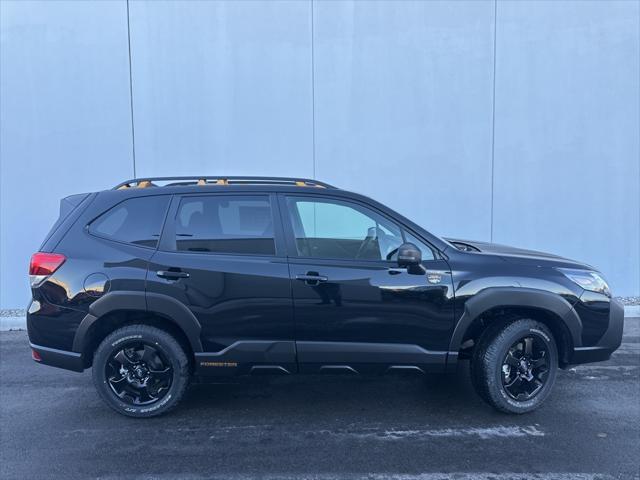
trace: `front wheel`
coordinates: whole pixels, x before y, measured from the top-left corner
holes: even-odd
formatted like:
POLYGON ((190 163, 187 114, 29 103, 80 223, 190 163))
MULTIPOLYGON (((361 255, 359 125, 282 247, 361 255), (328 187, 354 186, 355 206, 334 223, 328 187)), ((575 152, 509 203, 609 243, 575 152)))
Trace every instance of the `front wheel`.
POLYGON ((500 411, 519 414, 534 410, 540 406, 550 393, 554 383, 558 366, 558 354, 553 335, 545 325, 532 319, 518 319, 509 323, 498 323, 492 326, 482 335, 472 356, 471 365, 472 381, 477 392, 484 400, 500 411))
POLYGON ((106 337, 95 352, 93 363, 93 380, 100 396, 110 407, 119 413, 133 417, 150 417, 166 413, 177 405, 184 393, 189 381, 189 364, 186 354, 178 342, 168 332, 146 325, 132 325, 118 329, 106 337))

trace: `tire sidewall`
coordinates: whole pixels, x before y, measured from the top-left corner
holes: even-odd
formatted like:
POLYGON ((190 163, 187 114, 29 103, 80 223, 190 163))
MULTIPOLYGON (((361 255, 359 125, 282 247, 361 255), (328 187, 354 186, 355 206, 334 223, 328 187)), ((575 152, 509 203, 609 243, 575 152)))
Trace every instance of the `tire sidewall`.
POLYGON ((179 399, 178 392, 182 392, 184 388, 183 384, 186 380, 180 373, 184 368, 180 361, 181 350, 177 353, 176 348, 180 348, 177 344, 173 345, 164 338, 147 329, 141 329, 137 332, 129 331, 117 331, 108 336, 102 343, 96 352, 92 368, 95 385, 100 395, 108 405, 119 413, 133 417, 148 417, 158 415, 170 409, 179 399), (127 403, 118 398, 109 386, 106 375, 106 363, 112 353, 122 348, 129 342, 140 342, 147 343, 158 349, 171 365, 173 375, 169 391, 159 402, 148 405, 135 406, 127 403))
POLYGON ((504 405, 508 411, 516 413, 524 413, 536 409, 547 397, 550 393, 554 384, 557 371, 558 359, 558 353, 556 345, 551 333, 545 326, 529 320, 528 326, 514 324, 508 334, 501 339, 501 344, 497 350, 491 366, 494 384, 498 387, 491 393, 497 403, 504 405), (533 336, 542 339, 549 353, 549 372, 542 388, 532 399, 524 401, 518 401, 514 399, 506 392, 502 380, 502 369, 503 361, 508 351, 515 342, 520 339, 529 336, 533 336))

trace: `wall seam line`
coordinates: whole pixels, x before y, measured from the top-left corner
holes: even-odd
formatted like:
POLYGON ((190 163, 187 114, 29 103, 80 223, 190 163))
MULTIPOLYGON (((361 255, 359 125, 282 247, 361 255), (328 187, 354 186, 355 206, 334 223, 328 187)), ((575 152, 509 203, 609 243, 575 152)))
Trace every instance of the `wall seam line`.
POLYGON ((491 193, 490 216, 490 241, 493 242, 494 232, 494 188, 495 166, 495 128, 496 81, 496 63, 497 41, 497 0, 494 0, 494 15, 493 50, 493 67, 492 90, 492 127, 491 150, 491 193))
POLYGON ((312 178, 316 180, 316 155, 315 132, 315 65, 314 42, 314 0, 310 0, 311 28, 311 86, 312 130, 312 178))
POLYGON ((131 127, 132 139, 132 150, 133 172, 133 176, 135 179, 137 174, 136 169, 136 160, 135 137, 134 114, 132 76, 132 65, 131 42, 130 14, 129 5, 129 0, 126 0, 127 26, 128 53, 129 71, 130 108, 131 127))

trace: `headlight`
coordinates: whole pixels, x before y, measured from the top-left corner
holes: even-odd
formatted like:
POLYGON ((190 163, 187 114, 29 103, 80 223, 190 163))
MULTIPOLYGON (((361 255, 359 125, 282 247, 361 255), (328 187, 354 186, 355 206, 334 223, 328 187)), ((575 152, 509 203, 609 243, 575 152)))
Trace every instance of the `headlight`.
POLYGON ((601 293, 611 298, 611 293, 608 285, 606 281, 600 273, 594 271, 574 269, 570 269, 558 268, 559 271, 572 281, 584 289, 595 292, 601 293))

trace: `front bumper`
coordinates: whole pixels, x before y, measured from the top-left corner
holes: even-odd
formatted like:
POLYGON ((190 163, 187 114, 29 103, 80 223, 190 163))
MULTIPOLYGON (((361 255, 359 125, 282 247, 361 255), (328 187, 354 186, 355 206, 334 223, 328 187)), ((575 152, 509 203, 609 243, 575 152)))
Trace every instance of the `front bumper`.
POLYGON ((624 308, 622 304, 615 299, 611 299, 609 313, 608 326, 603 335, 594 346, 575 347, 569 359, 569 364, 578 364, 605 361, 609 359, 614 351, 620 347, 622 339, 624 320, 624 308))
POLYGON ((41 346, 31 343, 30 345, 33 352, 35 352, 40 359, 36 360, 36 355, 34 355, 34 360, 38 363, 74 371, 79 372, 84 371, 84 366, 82 354, 73 352, 55 349, 41 346))

